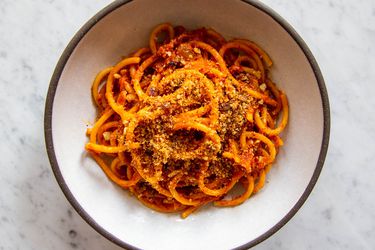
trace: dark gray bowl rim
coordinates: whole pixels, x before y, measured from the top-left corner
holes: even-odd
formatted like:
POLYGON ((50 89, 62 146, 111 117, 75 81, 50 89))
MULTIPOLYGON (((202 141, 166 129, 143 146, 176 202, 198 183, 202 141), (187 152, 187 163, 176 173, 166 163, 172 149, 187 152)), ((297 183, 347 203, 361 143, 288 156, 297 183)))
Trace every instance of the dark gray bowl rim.
MULTIPOLYGON (((58 83, 66 63, 77 45, 93 26, 106 16, 119 7, 133 1, 131 0, 117 0, 112 3, 100 11, 87 22, 83 26, 75 35, 65 49, 57 64, 51 79, 46 100, 44 122, 44 128, 46 148, 51 166, 56 179, 59 185, 67 199, 82 218, 99 233, 115 244, 127 249, 140 249, 119 239, 107 231, 96 222, 81 206, 72 194, 61 173, 55 153, 53 144, 52 129, 52 123, 53 103, 58 83)), ((293 207, 280 221, 267 231, 258 237, 241 246, 236 247, 235 249, 248 249, 260 243, 272 235, 285 225, 297 212, 304 203, 308 197, 316 183, 321 172, 328 149, 330 130, 330 112, 328 96, 324 80, 318 65, 312 53, 302 38, 297 33, 292 26, 285 21, 282 17, 269 7, 256 0, 241 0, 244 2, 256 8, 270 16, 286 30, 299 46, 304 53, 312 68, 318 84, 322 101, 324 122, 323 120, 323 135, 320 153, 313 175, 307 187, 302 195, 293 207)))

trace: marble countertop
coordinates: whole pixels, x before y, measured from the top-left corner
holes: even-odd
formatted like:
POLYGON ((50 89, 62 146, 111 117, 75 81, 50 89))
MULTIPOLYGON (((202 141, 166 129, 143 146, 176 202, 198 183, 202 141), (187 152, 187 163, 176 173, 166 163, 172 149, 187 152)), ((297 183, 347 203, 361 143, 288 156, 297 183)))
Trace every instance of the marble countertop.
MULTIPOLYGON (((266 4, 273 8, 295 27, 314 53, 324 75, 330 99, 332 123, 330 145, 325 165, 318 182, 307 202, 290 222, 266 241, 256 246, 256 249, 374 249, 375 245, 375 167, 375 112, 370 110, 375 109, 375 2, 371 0, 350 1, 346 0, 287 1, 283 0, 263 0, 266 4)), ((119 248, 100 235, 84 222, 64 197, 52 173, 45 150, 43 127, 44 104, 50 77, 61 53, 71 38, 84 22, 112 1, 108 0, 87 1, 83 0, 0 0, 0 135, 1 139, 0 176, 0 249, 104 249, 115 250, 119 248)))

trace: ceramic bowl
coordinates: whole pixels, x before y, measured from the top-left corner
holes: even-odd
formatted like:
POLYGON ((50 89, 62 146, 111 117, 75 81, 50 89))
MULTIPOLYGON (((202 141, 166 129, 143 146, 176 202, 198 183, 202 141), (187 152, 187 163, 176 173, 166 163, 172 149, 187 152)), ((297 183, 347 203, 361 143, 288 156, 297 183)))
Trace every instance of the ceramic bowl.
POLYGON ((73 38, 62 55, 53 74, 47 98, 45 114, 45 133, 47 149, 53 171, 60 186, 70 203, 87 222, 100 233, 113 242, 125 248, 158 249, 210 249, 249 248, 266 239, 286 224, 306 200, 317 180, 322 168, 328 145, 329 135, 329 109, 328 98, 324 82, 318 66, 312 54, 302 39, 291 26, 274 11, 257 1, 223 0, 219 1, 213 0, 143 0, 129 1, 119 0, 106 7, 86 23, 73 38), (201 27, 212 27, 227 38, 248 38, 260 44, 269 54, 274 62, 272 77, 279 87, 285 91, 289 99, 290 107, 290 117, 288 126, 282 135, 285 142, 278 155, 276 163, 268 175, 265 187, 256 195, 241 205, 233 208, 218 208, 209 206, 193 214, 186 219, 181 219, 179 214, 162 214, 145 207, 136 199, 112 183, 83 149, 87 139, 85 133, 87 124, 94 121, 96 114, 90 91, 93 78, 100 69, 118 62, 122 56, 148 44, 148 38, 153 26, 165 22, 169 22, 174 25, 182 25, 190 29, 201 27))

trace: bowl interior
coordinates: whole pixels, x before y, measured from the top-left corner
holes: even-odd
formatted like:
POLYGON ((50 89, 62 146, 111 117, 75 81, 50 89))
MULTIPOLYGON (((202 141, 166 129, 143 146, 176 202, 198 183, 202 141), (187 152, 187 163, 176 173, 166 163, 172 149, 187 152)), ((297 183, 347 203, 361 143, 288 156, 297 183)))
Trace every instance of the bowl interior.
POLYGON ((322 143, 323 131, 323 111, 322 100, 317 81, 308 59, 291 35, 273 18, 255 6, 238 0, 212 0, 200 1, 164 0, 160 1, 138 0, 121 5, 96 23, 82 38, 67 61, 58 82, 52 108, 52 136, 56 159, 62 178, 74 198, 72 203, 79 204, 89 217, 115 238, 128 244, 145 249, 190 249, 194 247, 201 249, 226 249, 240 246, 267 234, 291 211, 305 191, 315 171, 322 143), (154 26, 163 22, 169 22, 175 25, 182 25, 190 29, 204 26, 213 28, 228 38, 248 38, 260 44, 269 54, 273 60, 272 77, 279 87, 286 92, 290 105, 290 116, 289 125, 282 135, 285 145, 278 154, 276 163, 268 175, 265 187, 256 195, 243 204, 233 208, 216 208, 209 206, 183 220, 176 214, 162 214, 148 209, 125 191, 112 184, 83 148, 87 140, 85 133, 88 124, 92 124, 96 116, 96 110, 92 102, 90 90, 93 78, 99 70, 117 62, 124 56, 140 47, 147 46, 150 32, 154 26))

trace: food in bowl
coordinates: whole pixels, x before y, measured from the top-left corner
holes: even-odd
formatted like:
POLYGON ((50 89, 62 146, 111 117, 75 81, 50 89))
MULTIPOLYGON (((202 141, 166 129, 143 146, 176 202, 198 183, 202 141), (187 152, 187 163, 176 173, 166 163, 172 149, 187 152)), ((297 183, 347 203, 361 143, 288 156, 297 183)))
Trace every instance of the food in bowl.
POLYGON ((288 123, 288 103, 285 93, 279 89, 271 79, 270 72, 272 61, 263 49, 250 40, 238 39, 227 41, 215 30, 208 28, 202 28, 189 31, 182 27, 165 23, 157 26, 151 33, 148 48, 141 48, 119 62, 115 66, 106 68, 97 74, 92 87, 92 96, 98 110, 98 117, 93 127, 86 130, 89 138, 86 148, 111 181, 128 190, 146 206, 160 212, 181 212, 181 216, 185 218, 201 207, 211 202, 216 206, 235 206, 244 202, 263 187, 267 174, 276 158, 278 150, 283 144, 280 134, 288 123), (239 184, 243 187, 242 193, 235 195, 232 190, 239 184))

